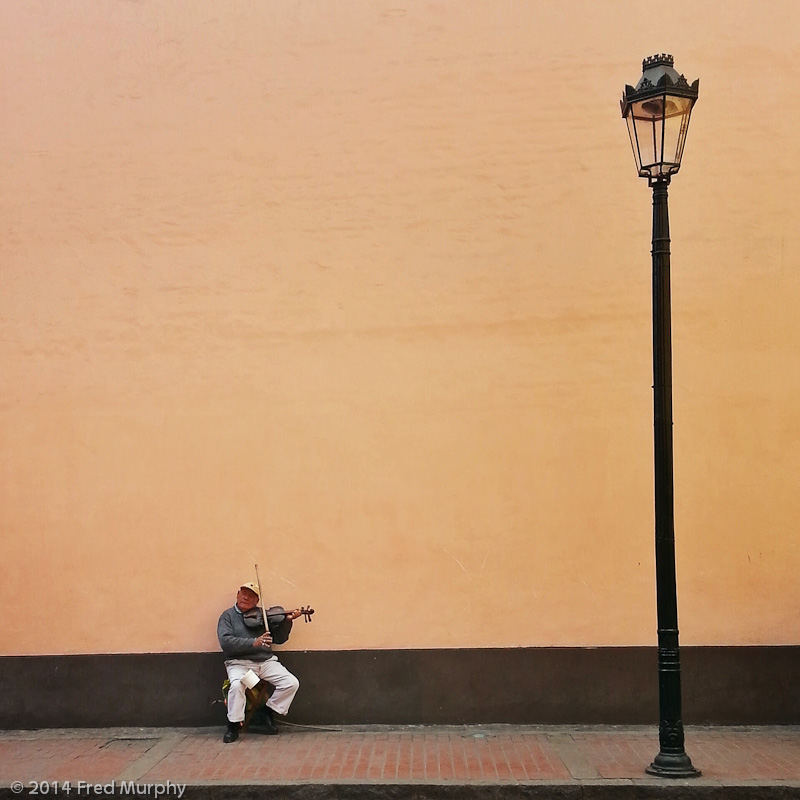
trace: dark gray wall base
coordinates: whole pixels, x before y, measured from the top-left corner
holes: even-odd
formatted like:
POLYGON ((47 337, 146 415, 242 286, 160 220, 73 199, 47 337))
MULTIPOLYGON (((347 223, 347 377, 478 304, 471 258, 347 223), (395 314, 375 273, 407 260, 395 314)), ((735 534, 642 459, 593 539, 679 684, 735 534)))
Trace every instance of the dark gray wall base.
MULTIPOLYGON (((279 658, 302 682, 289 718, 307 724, 454 724, 479 723, 552 724, 651 724, 658 721, 656 648, 552 648, 316 651, 282 653, 279 658)), ((0 657, 0 725, 5 729, 53 727, 192 726, 224 723, 224 707, 219 703, 225 672, 222 655, 214 653, 0 657)), ((684 721, 688 724, 800 724, 800 646, 778 647, 682 647, 684 721)))

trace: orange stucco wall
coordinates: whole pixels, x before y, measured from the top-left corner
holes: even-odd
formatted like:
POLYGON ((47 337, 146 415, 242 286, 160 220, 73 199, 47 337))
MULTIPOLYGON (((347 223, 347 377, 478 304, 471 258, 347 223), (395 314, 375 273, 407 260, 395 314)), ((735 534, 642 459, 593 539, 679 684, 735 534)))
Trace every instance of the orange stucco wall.
POLYGON ((671 186, 676 514, 680 618, 683 644, 798 643, 798 467, 800 463, 800 286, 799 3, 677 1, 656 25, 640 2, 579 0, 423 2, 246 1, 65 3, 54 0, 5 0, 0 7, 0 366, 0 523, 3 532, 1 654, 214 650, 216 617, 258 561, 271 603, 316 606, 315 624, 297 626, 291 645, 302 649, 652 644, 655 640, 653 539, 650 284, 650 192, 636 173, 617 103, 624 84, 637 82, 643 56, 671 51, 679 70, 702 81, 681 173, 671 186))

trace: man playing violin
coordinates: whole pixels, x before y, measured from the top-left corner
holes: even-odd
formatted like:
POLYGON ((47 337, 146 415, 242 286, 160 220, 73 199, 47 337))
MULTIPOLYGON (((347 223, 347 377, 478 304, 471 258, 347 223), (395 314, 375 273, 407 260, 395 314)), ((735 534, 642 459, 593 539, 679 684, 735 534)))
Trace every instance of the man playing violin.
POLYGON ((219 619, 217 631, 219 643, 226 657, 225 664, 230 684, 227 700, 227 712, 228 724, 223 740, 227 744, 237 740, 241 723, 244 719, 246 706, 245 687, 241 679, 250 669, 261 679, 275 687, 267 703, 267 733, 277 734, 278 730, 274 722, 273 713, 286 715, 299 687, 299 680, 282 665, 272 651, 273 639, 277 645, 285 642, 291 629, 292 621, 302 614, 301 610, 285 611, 270 629, 265 628, 263 610, 259 608, 260 590, 257 584, 250 582, 241 585, 238 591, 235 605, 223 612, 219 619))

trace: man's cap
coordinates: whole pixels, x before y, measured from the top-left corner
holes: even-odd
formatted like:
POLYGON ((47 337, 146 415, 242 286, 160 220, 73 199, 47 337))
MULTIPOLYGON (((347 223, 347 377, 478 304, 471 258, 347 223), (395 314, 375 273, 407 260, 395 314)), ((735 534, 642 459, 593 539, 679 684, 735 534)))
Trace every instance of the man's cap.
POLYGON ((249 582, 241 584, 240 588, 244 588, 248 589, 256 594, 260 599, 260 590, 258 584, 252 582, 249 582))

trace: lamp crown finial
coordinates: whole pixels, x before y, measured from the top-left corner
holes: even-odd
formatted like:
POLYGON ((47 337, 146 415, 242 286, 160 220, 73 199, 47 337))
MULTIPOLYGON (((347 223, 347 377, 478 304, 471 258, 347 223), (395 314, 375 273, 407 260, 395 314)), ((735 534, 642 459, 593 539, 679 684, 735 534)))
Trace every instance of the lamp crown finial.
POLYGON ((642 63, 642 67, 643 71, 656 66, 661 65, 672 67, 674 66, 674 60, 673 55, 661 53, 663 54, 658 54, 645 58, 642 63))

